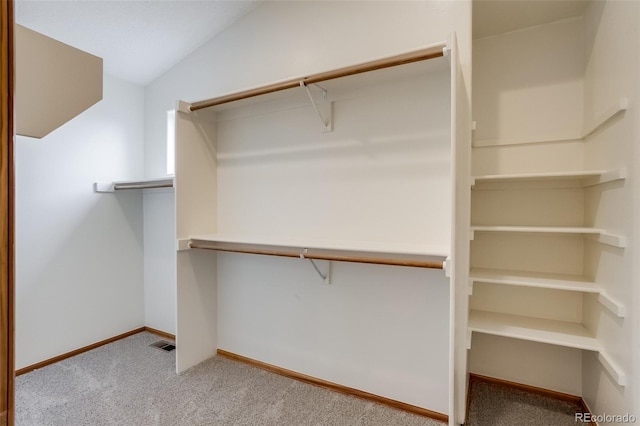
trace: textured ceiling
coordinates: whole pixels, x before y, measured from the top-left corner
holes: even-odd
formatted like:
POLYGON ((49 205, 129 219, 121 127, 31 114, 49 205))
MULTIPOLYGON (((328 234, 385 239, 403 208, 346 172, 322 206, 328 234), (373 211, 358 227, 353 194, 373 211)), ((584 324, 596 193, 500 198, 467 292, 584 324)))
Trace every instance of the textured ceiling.
POLYGON ((210 39, 257 6, 260 1, 184 0, 158 0, 152 1, 130 0, 126 1, 110 0, 74 0, 70 1, 56 0, 39 1, 31 0, 17 0, 15 8, 16 23, 100 57, 104 58, 104 72, 144 86, 165 72, 202 44, 210 39))
POLYGON ((588 4, 588 0, 473 0, 473 38, 476 39, 543 24, 576 16, 583 15, 588 4))

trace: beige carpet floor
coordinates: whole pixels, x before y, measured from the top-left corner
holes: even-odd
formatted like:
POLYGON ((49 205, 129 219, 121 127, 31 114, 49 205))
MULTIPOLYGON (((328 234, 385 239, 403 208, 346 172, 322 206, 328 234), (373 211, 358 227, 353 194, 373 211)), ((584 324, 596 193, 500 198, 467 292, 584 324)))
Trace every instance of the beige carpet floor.
POLYGON ((314 425, 439 426, 443 423, 283 377, 251 366, 221 357, 214 357, 180 375, 175 375, 175 352, 167 352, 147 346, 161 339, 149 332, 143 332, 18 377, 16 381, 16 426, 99 426, 103 425, 146 426, 201 426, 212 425, 293 426, 314 425))
MULTIPOLYGON (((175 352, 166 352, 148 345, 162 339, 148 332, 143 332, 16 378, 16 426, 93 426, 112 425, 135 426, 205 426, 209 425, 294 426, 314 425, 347 426, 443 426, 441 422, 320 388, 221 357, 214 357, 180 375, 175 375, 175 352)), ((469 414, 466 426, 552 426, 575 425, 575 412, 581 409, 576 405, 486 382, 475 382, 471 388, 469 414)))

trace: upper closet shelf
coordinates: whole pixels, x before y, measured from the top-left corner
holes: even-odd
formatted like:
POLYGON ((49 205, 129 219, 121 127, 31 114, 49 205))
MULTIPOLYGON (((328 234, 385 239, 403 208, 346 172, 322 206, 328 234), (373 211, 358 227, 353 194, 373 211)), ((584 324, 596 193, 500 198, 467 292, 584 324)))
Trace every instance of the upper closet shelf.
POLYGON ((104 182, 96 182, 94 185, 95 192, 113 192, 121 190, 143 189, 172 188, 174 187, 174 177, 165 177, 163 178, 124 181, 104 182))
POLYGON ((445 269, 448 265, 448 247, 432 246, 417 244, 402 244, 344 241, 304 241, 287 239, 251 238, 223 235, 201 235, 178 241, 178 250, 197 249, 204 249, 220 251, 300 258, 312 260, 331 260, 347 262, 366 263, 440 269, 445 269))
POLYGON ((563 234, 574 234, 583 235, 602 243, 622 248, 626 247, 626 238, 622 236, 610 233, 602 229, 586 227, 570 227, 536 226, 472 226, 470 236, 472 241, 475 237, 475 232, 490 232, 525 233, 563 234))
POLYGON ((363 73, 441 57, 448 55, 449 48, 446 42, 441 42, 430 46, 389 57, 365 62, 337 69, 299 77, 241 91, 214 98, 191 103, 179 102, 178 110, 186 113, 256 97, 296 88, 306 88, 306 86, 363 73))
POLYGON ((578 181, 582 187, 592 186, 625 179, 627 174, 625 168, 610 170, 582 171, 562 172, 534 173, 516 174, 490 175, 484 175, 472 177, 471 182, 472 187, 479 184, 492 183, 511 183, 532 182, 555 181, 578 181))

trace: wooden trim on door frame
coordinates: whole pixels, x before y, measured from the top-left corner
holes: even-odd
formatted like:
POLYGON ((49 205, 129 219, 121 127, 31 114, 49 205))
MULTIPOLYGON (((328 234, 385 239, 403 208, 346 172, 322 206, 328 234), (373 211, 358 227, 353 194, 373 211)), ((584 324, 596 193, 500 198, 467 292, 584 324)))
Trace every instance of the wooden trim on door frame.
POLYGON ((0 121, 1 130, 0 141, 0 266, 0 353, 0 425, 12 426, 14 422, 14 237, 14 167, 13 160, 14 126, 13 98, 15 81, 14 64, 14 7, 13 0, 0 2, 0 92, 2 101, 0 107, 1 114, 0 121))

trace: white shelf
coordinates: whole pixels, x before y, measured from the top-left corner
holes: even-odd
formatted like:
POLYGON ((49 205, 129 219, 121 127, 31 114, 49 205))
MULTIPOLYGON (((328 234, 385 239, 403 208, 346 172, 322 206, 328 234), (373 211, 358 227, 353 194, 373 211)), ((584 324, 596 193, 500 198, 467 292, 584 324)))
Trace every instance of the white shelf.
POLYGON ((533 272, 527 272, 506 270, 474 268, 470 271, 469 294, 472 294, 474 284, 479 282, 506 285, 549 289, 580 292, 598 294, 598 301, 615 315, 622 318, 626 316, 626 309, 624 305, 613 299, 600 287, 595 283, 590 281, 583 277, 575 275, 533 272))
POLYGON ((174 188, 174 176, 167 176, 169 177, 146 179, 121 181, 105 182, 98 182, 94 183, 94 188, 95 192, 105 193, 106 192, 114 192, 120 190, 145 189, 168 188, 174 188))
POLYGON ((509 183, 532 182, 555 181, 579 181, 583 187, 592 186, 626 178, 626 169, 622 168, 621 169, 609 170, 582 171, 560 172, 536 173, 514 174, 490 175, 484 175, 472 177, 471 182, 472 187, 478 184, 491 183, 509 183))
POLYGON ((532 233, 555 234, 573 234, 584 235, 600 242, 606 244, 621 248, 626 247, 626 238, 615 234, 612 234, 601 229, 588 227, 560 227, 538 226, 472 226, 470 238, 473 240, 475 236, 475 232, 493 232, 516 233, 532 233))
POLYGON ((475 332, 566 347, 593 351, 598 353, 598 359, 618 385, 627 386, 627 379, 625 374, 615 362, 611 359, 597 339, 591 335, 587 329, 581 324, 577 323, 520 316, 500 313, 472 310, 469 315, 468 330, 468 348, 471 348, 471 334, 475 332))
POLYGON ((469 330, 475 332, 556 345, 599 352, 603 349, 600 344, 586 329, 582 324, 570 322, 536 318, 499 313, 471 310, 469 317, 469 330))
POLYGON ((470 272, 470 279, 471 283, 480 282, 520 286, 543 288, 572 291, 596 293, 600 293, 601 289, 596 286, 593 282, 590 282, 583 277, 575 275, 516 271, 492 269, 474 268, 470 272))
POLYGON ((222 243, 240 245, 265 246, 285 248, 296 248, 314 250, 338 251, 386 255, 426 256, 444 259, 449 256, 449 247, 445 246, 410 243, 391 243, 369 242, 364 241, 299 239, 263 237, 253 237, 217 234, 191 236, 188 240, 180 240, 179 249, 187 249, 185 242, 222 243))

